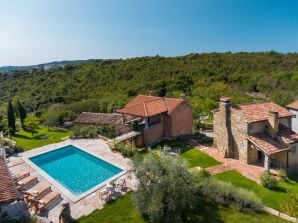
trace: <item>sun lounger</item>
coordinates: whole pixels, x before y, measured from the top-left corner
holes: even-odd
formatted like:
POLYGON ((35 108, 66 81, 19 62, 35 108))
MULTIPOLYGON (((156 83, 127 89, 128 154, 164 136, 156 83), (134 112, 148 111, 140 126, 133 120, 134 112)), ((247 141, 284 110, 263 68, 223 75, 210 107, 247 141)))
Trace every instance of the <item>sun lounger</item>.
POLYGON ((60 194, 59 192, 55 192, 51 191, 52 192, 48 193, 42 197, 38 199, 31 199, 32 203, 32 207, 34 208, 35 212, 41 212, 45 209, 52 203, 57 199, 60 198, 60 194))
POLYGON ((30 176, 30 172, 28 171, 19 171, 18 173, 11 171, 10 171, 13 178, 18 181, 26 177, 30 176))
POLYGON ((23 192, 24 194, 24 198, 25 202, 30 202, 30 199, 35 198, 33 199, 37 199, 47 193, 51 191, 51 186, 47 185, 48 184, 43 184, 39 183, 34 187, 30 189, 23 192))
POLYGON ((28 186, 34 183, 35 182, 37 182, 37 177, 35 176, 29 176, 27 177, 26 177, 22 179, 17 181, 17 189, 20 190, 27 186, 28 186))

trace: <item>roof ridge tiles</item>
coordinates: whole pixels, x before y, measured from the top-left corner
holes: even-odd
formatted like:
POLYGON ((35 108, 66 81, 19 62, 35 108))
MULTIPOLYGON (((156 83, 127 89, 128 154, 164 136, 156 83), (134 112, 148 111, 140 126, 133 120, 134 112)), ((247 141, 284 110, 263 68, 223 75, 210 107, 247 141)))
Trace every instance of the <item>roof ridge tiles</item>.
POLYGON ((169 112, 169 109, 167 104, 165 100, 165 98, 163 98, 163 101, 168 112, 169 112))
POLYGON ((147 108, 146 107, 146 103, 144 101, 143 106, 144 104, 144 110, 147 117, 148 115, 147 108))

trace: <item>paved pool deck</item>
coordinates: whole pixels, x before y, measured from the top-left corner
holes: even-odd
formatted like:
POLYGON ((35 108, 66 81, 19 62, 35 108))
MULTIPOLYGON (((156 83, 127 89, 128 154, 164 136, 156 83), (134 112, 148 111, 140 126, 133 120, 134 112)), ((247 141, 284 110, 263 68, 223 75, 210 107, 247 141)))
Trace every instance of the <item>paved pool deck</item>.
MULTIPOLYGON (((55 223, 59 221, 59 216, 61 212, 63 203, 69 203, 71 211, 72 217, 76 219, 82 216, 90 214, 95 210, 103 208, 104 202, 100 198, 99 193, 105 186, 105 184, 98 188, 93 192, 79 200, 75 202, 56 184, 35 169, 27 162, 28 158, 58 148, 68 145, 72 145, 101 158, 113 164, 116 164, 127 172, 123 177, 125 177, 128 188, 134 190, 136 186, 136 179, 132 175, 130 171, 131 169, 131 160, 123 157, 121 154, 112 152, 104 139, 80 139, 72 140, 70 139, 65 141, 45 146, 21 153, 16 157, 10 157, 8 165, 11 170, 15 172, 24 171, 29 171, 31 176, 37 176, 39 182, 50 185, 52 190, 60 192, 62 198, 56 205, 41 213, 40 215, 48 218, 55 223)), ((115 196, 120 196, 125 192, 115 193, 115 196)))

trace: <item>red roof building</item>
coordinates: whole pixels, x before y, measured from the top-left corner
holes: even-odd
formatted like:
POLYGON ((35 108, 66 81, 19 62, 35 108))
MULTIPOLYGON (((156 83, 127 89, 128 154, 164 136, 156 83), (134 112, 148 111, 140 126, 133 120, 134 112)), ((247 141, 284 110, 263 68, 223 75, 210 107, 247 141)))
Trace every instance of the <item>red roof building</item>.
POLYGON ((292 130, 292 119, 296 115, 288 110, 272 102, 256 103, 247 104, 236 106, 232 106, 229 98, 225 97, 220 100, 220 106, 214 113, 214 146, 218 148, 223 157, 237 158, 247 163, 262 163, 266 169, 273 167, 280 167, 287 168, 293 166, 298 165, 298 142, 298 134, 292 130))
POLYGON ((135 139, 137 147, 147 147, 159 141, 164 137, 174 138, 179 136, 190 135, 192 132, 192 107, 187 102, 183 94, 180 99, 159 97, 148 95, 139 95, 128 103, 125 107, 117 110, 116 112, 122 115, 122 120, 124 125, 129 125, 133 122, 137 122, 136 130, 141 133, 135 139))

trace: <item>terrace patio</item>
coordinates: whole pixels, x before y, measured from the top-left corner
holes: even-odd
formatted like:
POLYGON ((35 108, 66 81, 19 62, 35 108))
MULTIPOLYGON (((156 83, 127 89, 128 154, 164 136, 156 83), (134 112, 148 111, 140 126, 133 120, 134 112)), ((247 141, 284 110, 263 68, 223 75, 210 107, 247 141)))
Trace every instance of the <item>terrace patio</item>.
MULTIPOLYGON (((72 145, 82 149, 87 152, 111 163, 117 164, 126 172, 123 176, 126 181, 126 187, 131 190, 135 188, 135 179, 131 175, 129 171, 131 170, 130 160, 121 156, 120 154, 112 152, 106 142, 101 139, 80 139, 78 140, 67 140, 59 143, 47 145, 36 149, 20 153, 18 157, 10 157, 8 165, 9 169, 16 173, 22 171, 29 171, 31 176, 37 176, 39 182, 47 184, 51 186, 52 191, 56 191, 61 193, 61 200, 54 206, 50 209, 48 209, 40 214, 40 216, 45 216, 54 222, 59 222, 59 218, 62 208, 62 204, 69 203, 72 217, 76 219, 82 216, 87 215, 97 209, 101 209, 105 202, 101 199, 99 194, 105 185, 99 188, 77 201, 70 199, 67 193, 54 182, 53 182, 42 174, 37 171, 30 165, 26 162, 27 158, 33 156, 61 147, 68 145, 72 145)), ((112 197, 118 197, 127 191, 113 192, 112 197)))

